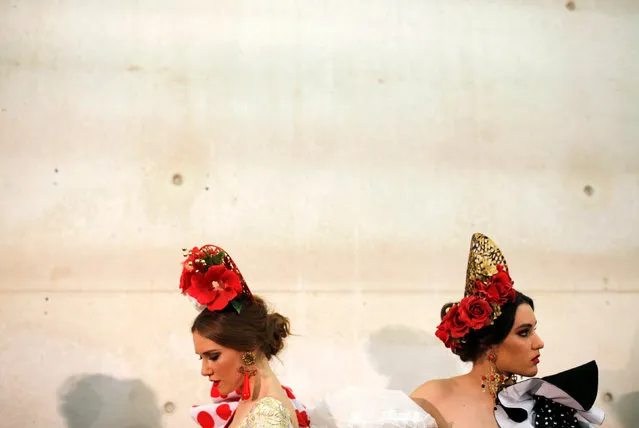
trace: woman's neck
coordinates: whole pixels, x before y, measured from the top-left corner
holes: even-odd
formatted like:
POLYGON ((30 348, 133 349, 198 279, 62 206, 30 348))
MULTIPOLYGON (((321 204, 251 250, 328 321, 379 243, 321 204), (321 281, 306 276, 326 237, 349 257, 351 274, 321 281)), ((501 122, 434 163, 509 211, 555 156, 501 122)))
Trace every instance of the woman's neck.
POLYGON ((491 371, 490 364, 487 359, 483 359, 473 363, 472 370, 468 373, 472 378, 476 379, 481 386, 481 381, 483 376, 487 376, 491 371))
MULTIPOLYGON (((485 390, 488 396, 492 396, 493 392, 496 395, 502 387, 512 384, 510 373, 501 372, 486 358, 474 362, 472 369, 467 375, 474 385, 477 385, 477 388, 481 390, 485 390)), ((494 399, 495 397, 490 397, 494 399)))
POLYGON ((251 397, 248 401, 256 401, 269 395, 273 390, 274 384, 278 382, 267 360, 265 359, 256 365, 257 373, 253 376, 249 377, 249 383, 251 391, 251 397))

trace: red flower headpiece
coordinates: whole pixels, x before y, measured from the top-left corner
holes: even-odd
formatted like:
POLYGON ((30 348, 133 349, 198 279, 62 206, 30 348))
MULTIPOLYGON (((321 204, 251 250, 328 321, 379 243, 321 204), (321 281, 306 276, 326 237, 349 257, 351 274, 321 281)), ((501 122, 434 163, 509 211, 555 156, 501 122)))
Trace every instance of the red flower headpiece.
POLYGON ((453 349, 461 348, 467 334, 472 330, 478 330, 493 323, 495 319, 501 315, 501 306, 507 302, 515 301, 516 294, 503 254, 491 239, 481 234, 474 234, 471 243, 466 279, 465 297, 459 302, 454 304, 448 309, 436 331, 436 336, 443 341, 446 347, 453 349))
POLYGON ((252 295, 241 273, 229 255, 222 249, 213 245, 206 245, 200 248, 195 247, 189 251, 183 248, 185 260, 180 280, 180 291, 196 301, 199 306, 207 308, 212 311, 222 310, 230 303, 239 314, 246 296, 252 300, 252 295))

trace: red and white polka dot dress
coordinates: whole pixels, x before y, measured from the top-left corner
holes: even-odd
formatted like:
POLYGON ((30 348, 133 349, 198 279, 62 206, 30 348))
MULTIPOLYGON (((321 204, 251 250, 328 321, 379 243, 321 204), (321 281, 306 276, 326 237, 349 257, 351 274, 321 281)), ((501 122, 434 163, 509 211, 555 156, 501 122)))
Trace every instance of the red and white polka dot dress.
MULTIPOLYGON (((193 419, 203 428, 222 428, 228 422, 236 408, 240 399, 240 394, 238 390, 226 396, 220 394, 216 387, 212 384, 211 393, 212 403, 198 406, 192 406, 190 412, 193 419)), ((293 406, 297 417, 300 428, 310 428, 310 421, 306 407, 295 397, 292 390, 288 387, 282 386, 293 406)))

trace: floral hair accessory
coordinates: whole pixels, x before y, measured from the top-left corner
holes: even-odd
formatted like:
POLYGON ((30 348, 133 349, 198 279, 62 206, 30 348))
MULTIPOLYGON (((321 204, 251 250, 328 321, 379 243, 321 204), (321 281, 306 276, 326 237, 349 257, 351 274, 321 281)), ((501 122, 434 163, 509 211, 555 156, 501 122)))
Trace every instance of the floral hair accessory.
POLYGON ((197 303, 200 310, 207 308, 211 311, 219 311, 231 304, 238 314, 240 313, 244 302, 253 299, 252 294, 239 270, 230 256, 222 248, 212 245, 206 245, 199 248, 195 247, 190 250, 183 249, 185 259, 183 263, 183 268, 180 280, 180 289, 182 293, 188 296, 197 303))
POLYGON ((459 302, 452 305, 445 314, 436 331, 436 336, 444 342, 445 346, 454 350, 460 348, 465 341, 465 336, 472 330, 478 330, 493 323, 501 314, 502 305, 515 300, 516 292, 509 274, 506 261, 500 250, 491 239, 481 234, 477 233, 472 237, 466 277, 466 284, 464 298, 459 302))

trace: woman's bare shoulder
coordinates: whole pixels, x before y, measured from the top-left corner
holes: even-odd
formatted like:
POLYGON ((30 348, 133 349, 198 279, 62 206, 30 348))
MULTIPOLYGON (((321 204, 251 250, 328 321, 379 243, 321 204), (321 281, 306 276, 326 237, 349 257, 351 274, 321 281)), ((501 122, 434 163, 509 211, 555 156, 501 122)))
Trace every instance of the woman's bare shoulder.
POLYGON ((438 379, 429 381, 416 388, 410 396, 412 400, 434 418, 438 426, 443 428, 451 426, 444 415, 446 404, 454 394, 455 386, 455 381, 453 377, 446 379, 438 379))
POLYGON ((449 396, 453 391, 455 383, 454 378, 447 378, 445 379, 437 379, 428 381, 418 387, 410 395, 413 400, 426 400, 432 402, 436 402, 449 396))

